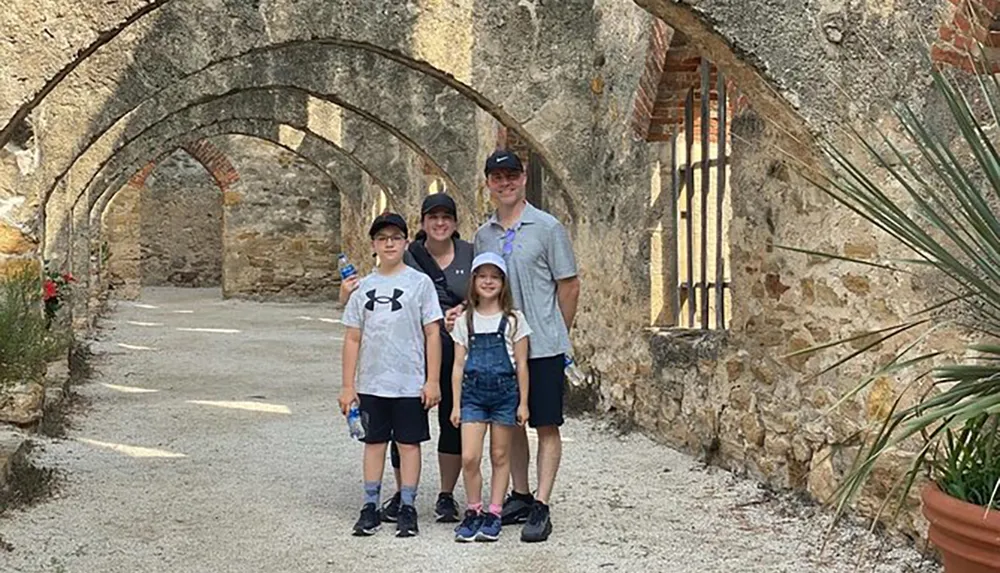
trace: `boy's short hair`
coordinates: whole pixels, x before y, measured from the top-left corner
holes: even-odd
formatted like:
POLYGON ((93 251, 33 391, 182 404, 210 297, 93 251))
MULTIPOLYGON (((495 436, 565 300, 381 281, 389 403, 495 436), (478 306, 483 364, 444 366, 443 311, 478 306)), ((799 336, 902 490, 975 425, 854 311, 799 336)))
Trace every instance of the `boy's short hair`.
POLYGON ((404 236, 408 238, 408 229, 405 220, 399 215, 388 211, 379 215, 373 222, 369 230, 369 236, 373 239, 376 233, 386 227, 391 226, 395 226, 401 230, 404 236))

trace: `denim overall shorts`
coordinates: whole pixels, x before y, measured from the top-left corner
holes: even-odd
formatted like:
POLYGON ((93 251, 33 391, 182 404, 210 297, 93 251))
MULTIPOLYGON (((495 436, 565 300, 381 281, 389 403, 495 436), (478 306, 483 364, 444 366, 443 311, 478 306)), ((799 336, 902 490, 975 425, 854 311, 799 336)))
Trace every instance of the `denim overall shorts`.
POLYGON ((505 338, 508 321, 507 316, 502 316, 497 332, 487 333, 479 333, 471 332, 469 336, 469 346, 463 374, 461 401, 461 423, 496 423, 504 425, 516 425, 516 413, 519 402, 519 391, 516 378, 516 373, 507 350, 505 338))

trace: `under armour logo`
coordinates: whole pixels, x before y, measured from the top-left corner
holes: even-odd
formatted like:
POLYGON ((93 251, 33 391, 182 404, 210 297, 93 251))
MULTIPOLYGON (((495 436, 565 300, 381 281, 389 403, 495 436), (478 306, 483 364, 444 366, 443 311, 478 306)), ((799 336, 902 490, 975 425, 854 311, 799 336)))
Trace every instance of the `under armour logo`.
POLYGON ((365 305, 366 310, 371 311, 375 310, 375 304, 391 304, 391 311, 394 312, 402 309, 402 304, 398 300, 404 293, 404 291, 397 289, 393 289, 393 297, 383 296, 376 296, 376 290, 373 289, 365 293, 368 299, 365 305))

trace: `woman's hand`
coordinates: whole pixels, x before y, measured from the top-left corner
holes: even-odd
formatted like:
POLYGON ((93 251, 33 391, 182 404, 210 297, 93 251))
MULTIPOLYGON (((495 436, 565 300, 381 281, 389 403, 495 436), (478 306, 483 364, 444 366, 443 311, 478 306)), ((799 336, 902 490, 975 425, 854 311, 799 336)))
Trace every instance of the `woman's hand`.
POLYGON ((450 417, 451 422, 456 428, 460 427, 461 418, 460 413, 460 408, 456 405, 452 410, 450 417))
POLYGON ((459 305, 450 309, 445 313, 444 320, 446 330, 450 332, 453 330, 455 323, 457 319, 465 309, 467 303, 464 302, 459 305))
POLYGON ((521 426, 525 426, 529 419, 529 409, 527 403, 520 403, 518 407, 516 415, 518 424, 521 426))

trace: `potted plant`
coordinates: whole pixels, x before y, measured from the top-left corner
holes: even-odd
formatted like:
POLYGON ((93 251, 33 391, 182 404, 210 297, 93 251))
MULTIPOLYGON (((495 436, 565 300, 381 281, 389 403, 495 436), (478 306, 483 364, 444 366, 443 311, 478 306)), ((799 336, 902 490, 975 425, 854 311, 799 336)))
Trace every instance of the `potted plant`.
MULTIPOLYGON (((921 489, 924 514, 930 522, 928 538, 941 552, 947 573, 1000 573, 1000 434, 1000 218, 1000 153, 996 127, 1000 112, 1000 86, 993 75, 979 77, 978 90, 958 87, 956 79, 931 66, 934 88, 948 108, 957 138, 945 138, 904 102, 895 107, 903 141, 872 126, 875 140, 855 130, 853 137, 866 151, 867 162, 855 161, 841 144, 821 143, 834 167, 834 176, 808 171, 805 178, 911 251, 914 257, 891 263, 846 259, 899 272, 916 272, 940 277, 945 295, 915 315, 912 320, 868 333, 872 339, 823 371, 831 370, 851 359, 891 340, 906 340, 896 353, 840 400, 838 405, 860 393, 881 376, 913 373, 913 382, 907 389, 926 388, 919 396, 904 389, 887 415, 860 435, 864 445, 835 494, 839 518, 870 479, 877 463, 886 454, 902 448, 914 451, 913 462, 886 498, 878 514, 895 501, 901 509, 913 485, 927 477, 928 483, 921 489), (966 358, 948 359, 940 349, 926 348, 931 332, 947 329, 972 335, 977 341, 967 346, 966 358), (969 102, 976 96, 978 108, 969 102)), ((790 355, 814 352, 844 343, 859 344, 856 337, 806 349, 790 355)), ((841 259, 846 257, 789 247, 782 248, 841 259)))
POLYGON ((928 535, 931 542, 941 550, 947 572, 983 573, 1000 571, 1000 501, 997 497, 997 482, 1000 471, 1000 416, 981 414, 966 421, 960 431, 947 431, 944 446, 932 463, 933 482, 924 487, 922 492, 923 512, 930 523, 928 535))

